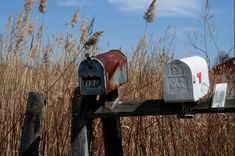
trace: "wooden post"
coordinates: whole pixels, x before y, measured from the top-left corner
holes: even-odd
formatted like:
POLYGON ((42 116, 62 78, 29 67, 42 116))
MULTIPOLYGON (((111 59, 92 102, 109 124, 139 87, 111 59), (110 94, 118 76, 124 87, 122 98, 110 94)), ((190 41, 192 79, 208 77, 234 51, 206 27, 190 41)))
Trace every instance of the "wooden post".
POLYGON ((45 104, 45 97, 43 94, 36 92, 29 92, 28 98, 27 105, 24 122, 23 127, 21 142, 20 151, 20 156, 29 156, 29 155, 33 156, 37 156, 39 155, 38 150, 40 139, 40 132, 39 134, 40 128, 40 119, 43 108, 45 104))
POLYGON ((77 87, 74 92, 74 95, 72 101, 72 119, 71 134, 72 152, 72 156, 89 156, 91 143, 92 139, 92 123, 93 119, 88 119, 87 115, 89 112, 93 103, 95 103, 95 96, 81 96, 79 87, 77 87))
MULTIPOLYGON (((105 155, 108 156, 123 156, 122 141, 121 129, 120 118, 118 117, 105 117, 101 119, 103 127, 104 138, 105 150, 105 155)), ((106 97, 106 101, 113 101, 118 97, 118 93, 117 89, 113 91, 109 93, 110 94, 106 97)))

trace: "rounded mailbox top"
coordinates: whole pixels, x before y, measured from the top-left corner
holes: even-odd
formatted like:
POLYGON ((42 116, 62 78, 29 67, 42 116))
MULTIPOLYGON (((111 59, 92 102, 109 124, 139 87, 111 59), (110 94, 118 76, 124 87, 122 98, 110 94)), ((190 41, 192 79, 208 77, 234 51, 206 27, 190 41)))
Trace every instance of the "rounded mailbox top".
POLYGON ((106 74, 107 72, 108 74, 108 79, 110 80, 115 72, 115 71, 119 65, 120 70, 121 69, 122 71, 122 69, 127 67, 127 59, 126 57, 121 51, 117 50, 112 50, 105 53, 101 54, 95 56, 95 58, 102 62, 103 67, 104 66, 106 74))
POLYGON ((189 57, 181 59, 179 60, 181 61, 188 65, 192 71, 195 69, 197 69, 199 67, 205 68, 208 72, 208 67, 207 63, 205 59, 199 56, 191 56, 193 57, 189 57))

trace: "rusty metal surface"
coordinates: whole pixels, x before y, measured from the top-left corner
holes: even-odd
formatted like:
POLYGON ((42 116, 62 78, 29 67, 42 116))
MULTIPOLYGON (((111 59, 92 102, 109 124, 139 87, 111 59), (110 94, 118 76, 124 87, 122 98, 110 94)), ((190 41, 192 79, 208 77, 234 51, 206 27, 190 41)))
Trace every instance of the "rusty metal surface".
POLYGON ((107 94, 110 92, 123 84, 125 84, 128 80, 127 60, 126 56, 120 51, 118 50, 111 50, 111 51, 95 56, 95 58, 102 62, 103 65, 105 69, 106 78, 107 84, 105 90, 105 94, 107 94))

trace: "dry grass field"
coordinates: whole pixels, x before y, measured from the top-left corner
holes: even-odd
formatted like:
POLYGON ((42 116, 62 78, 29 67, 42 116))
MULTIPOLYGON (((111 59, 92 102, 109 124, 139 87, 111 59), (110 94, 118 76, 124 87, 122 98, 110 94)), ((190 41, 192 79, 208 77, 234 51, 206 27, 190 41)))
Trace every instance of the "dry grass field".
MULTIPOLYGON (((0 156, 14 156, 19 154, 19 149, 27 97, 28 92, 33 90, 43 92, 46 96, 46 104, 42 119, 42 123, 40 149, 40 155, 57 156, 64 156, 69 155, 71 148, 70 138, 71 118, 71 100, 73 92, 78 83, 78 67, 79 63, 83 58, 84 52, 80 50, 87 38, 88 30, 89 25, 85 19, 79 24, 75 19, 80 17, 77 11, 69 24, 73 27, 80 27, 80 39, 67 31, 63 36, 51 36, 50 41, 46 43, 42 40, 43 32, 46 27, 37 23, 37 19, 31 19, 32 6, 31 1, 27 0, 21 13, 17 19, 9 18, 4 31, 0 33, 0 144, 0 156), (51 87, 54 82, 56 83, 51 87)), ((235 114, 228 114, 198 115, 191 119, 185 120, 176 118, 176 116, 163 116, 131 117, 121 118, 123 141, 124 155, 131 156, 184 155, 223 155, 230 156, 235 155, 235 114)), ((131 52, 125 52, 128 56, 129 76, 129 82, 119 89, 122 99, 157 99, 163 97, 162 71, 164 64, 173 59, 173 50, 174 38, 166 31, 165 35, 155 41, 148 42, 145 35, 131 52)), ((100 156, 104 154, 101 126, 100 120, 96 119, 94 123, 94 140, 92 150, 93 155, 100 156)), ((93 54, 100 50, 98 46, 94 46, 89 53, 93 54)), ((43 10, 43 4, 41 4, 41 10, 43 10)))

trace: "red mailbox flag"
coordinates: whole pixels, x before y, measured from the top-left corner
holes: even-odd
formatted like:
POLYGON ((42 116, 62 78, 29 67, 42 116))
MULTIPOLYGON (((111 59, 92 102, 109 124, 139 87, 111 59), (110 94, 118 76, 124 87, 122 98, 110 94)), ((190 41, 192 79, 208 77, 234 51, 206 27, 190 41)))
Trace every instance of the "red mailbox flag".
POLYGON ((200 85, 202 81, 202 73, 200 72, 198 74, 197 72, 197 77, 199 80, 200 85))

